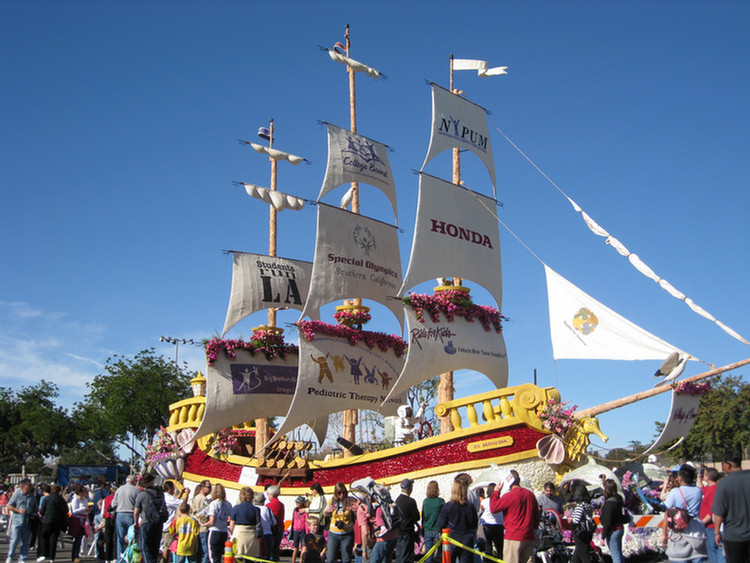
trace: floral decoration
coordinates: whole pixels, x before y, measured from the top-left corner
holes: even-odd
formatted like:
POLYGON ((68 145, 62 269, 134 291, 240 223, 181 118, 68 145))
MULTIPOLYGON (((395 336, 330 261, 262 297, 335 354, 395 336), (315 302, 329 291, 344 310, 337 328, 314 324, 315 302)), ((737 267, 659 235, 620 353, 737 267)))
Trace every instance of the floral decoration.
POLYGON ((212 453, 226 455, 234 453, 238 451, 240 447, 238 438, 250 436, 254 436, 254 429, 244 428, 225 428, 216 433, 214 437, 211 449, 212 453))
POLYGON ((384 333, 359 330, 345 326, 328 324, 321 321, 298 321, 297 325, 302 331, 306 340, 313 341, 316 334, 322 334, 347 339, 350 345, 355 346, 362 340, 369 348, 378 347, 381 351, 385 352, 390 348, 392 348, 397 357, 402 357, 406 351, 407 345, 403 339, 395 335, 389 335, 384 333))
POLYGON ((367 310, 353 308, 345 310, 337 311, 333 316, 336 321, 341 325, 352 327, 356 325, 362 326, 371 320, 371 315, 367 310))
POLYGON ((451 323, 457 315, 464 318, 469 322, 473 322, 476 318, 481 323, 485 331, 489 331, 493 329, 498 333, 502 331, 501 322, 503 317, 498 310, 492 307, 474 304, 468 293, 457 289, 440 291, 433 294, 417 294, 409 293, 403 300, 404 305, 414 309, 417 320, 423 323, 426 310, 433 322, 440 322, 441 311, 451 323))
POLYGON ((554 399, 550 398, 544 405, 538 417, 542 422, 542 427, 562 437, 571 428, 575 421, 574 417, 574 413, 577 408, 577 404, 566 408, 567 402, 559 402, 554 399))
POLYGON ((252 356, 262 352, 268 360, 278 357, 286 358, 288 354, 298 354, 298 346, 285 343, 282 335, 270 330, 259 330, 254 333, 248 342, 242 339, 234 340, 227 340, 215 338, 206 342, 207 365, 214 365, 220 352, 223 351, 228 359, 235 359, 237 350, 245 350, 252 356))
POLYGON ((171 432, 167 431, 165 427, 161 426, 159 430, 156 434, 151 444, 147 446, 146 451, 145 459, 147 463, 152 464, 162 461, 184 457, 184 453, 177 442, 175 435, 171 432))
POLYGON ((682 394, 688 394, 692 395, 701 396, 707 394, 710 390, 710 384, 706 382, 695 382, 681 381, 675 388, 675 392, 682 394))

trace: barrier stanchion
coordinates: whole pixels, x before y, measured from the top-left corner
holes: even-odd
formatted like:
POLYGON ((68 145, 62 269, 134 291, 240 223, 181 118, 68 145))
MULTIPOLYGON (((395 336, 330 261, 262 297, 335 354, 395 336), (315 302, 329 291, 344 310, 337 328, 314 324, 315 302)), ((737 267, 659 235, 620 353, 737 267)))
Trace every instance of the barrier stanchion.
POLYGON ((451 530, 446 528, 447 529, 442 529, 442 563, 451 563, 451 545, 448 536, 451 530))
POLYGON ((224 563, 235 563, 233 544, 231 540, 225 542, 224 558, 223 559, 224 563))

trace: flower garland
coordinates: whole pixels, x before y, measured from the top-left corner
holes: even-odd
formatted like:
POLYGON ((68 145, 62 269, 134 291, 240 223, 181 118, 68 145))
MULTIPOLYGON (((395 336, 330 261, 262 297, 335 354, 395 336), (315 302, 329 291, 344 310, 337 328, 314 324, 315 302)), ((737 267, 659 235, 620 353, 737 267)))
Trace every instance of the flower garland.
POLYGON ((369 348, 378 347, 381 351, 385 352, 392 348, 397 357, 402 357, 406 351, 407 343, 399 336, 382 333, 359 330, 339 325, 334 325, 318 321, 298 321, 297 326, 301 329, 306 340, 313 341, 316 334, 320 334, 347 339, 350 345, 355 346, 362 340, 369 348))
POLYGON ((693 395, 700 396, 707 394, 710 390, 710 384, 706 382, 695 382, 681 381, 675 388, 676 393, 693 395))
POLYGON ((501 322, 503 317, 498 310, 492 307, 474 304, 466 291, 454 290, 440 291, 432 295, 426 294, 417 294, 409 293, 403 300, 404 305, 412 307, 419 322, 424 323, 424 311, 428 312, 433 322, 440 322, 441 311, 451 323, 457 315, 464 318, 471 323, 476 319, 480 321, 485 331, 489 331, 493 329, 498 333, 502 332, 501 322))
POLYGON ((276 333, 271 331, 262 330, 254 333, 248 342, 241 339, 237 340, 226 340, 218 338, 214 338, 206 342, 206 350, 207 362, 209 366, 214 365, 220 352, 223 350, 229 360, 236 358, 236 350, 246 350, 252 357, 257 353, 263 353, 268 360, 278 357, 285 359, 288 354, 298 354, 298 346, 285 343, 282 335, 276 333))
POLYGON ((162 425, 156 434, 151 444, 147 446, 146 450, 145 459, 148 464, 152 464, 171 459, 176 459, 185 456, 182 451, 173 434, 165 429, 162 425))
POLYGON ((573 414, 577 408, 577 405, 567 408, 568 402, 559 402, 554 399, 550 398, 544 405, 538 417, 542 422, 542 427, 562 437, 573 425, 575 421, 573 414))

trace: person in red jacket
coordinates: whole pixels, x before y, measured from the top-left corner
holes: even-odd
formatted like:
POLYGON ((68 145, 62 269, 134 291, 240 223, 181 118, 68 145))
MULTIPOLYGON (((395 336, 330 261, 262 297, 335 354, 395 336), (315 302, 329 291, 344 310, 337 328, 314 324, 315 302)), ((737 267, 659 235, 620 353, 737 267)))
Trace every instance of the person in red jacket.
POLYGON ((540 521, 540 514, 537 501, 532 492, 520 486, 520 476, 516 470, 511 470, 508 478, 495 489, 490 500, 490 509, 492 513, 500 512, 504 513, 504 523, 505 529, 503 551, 503 558, 506 563, 531 563, 534 551, 535 533, 540 521), (507 493, 501 496, 502 490, 509 485, 507 493))

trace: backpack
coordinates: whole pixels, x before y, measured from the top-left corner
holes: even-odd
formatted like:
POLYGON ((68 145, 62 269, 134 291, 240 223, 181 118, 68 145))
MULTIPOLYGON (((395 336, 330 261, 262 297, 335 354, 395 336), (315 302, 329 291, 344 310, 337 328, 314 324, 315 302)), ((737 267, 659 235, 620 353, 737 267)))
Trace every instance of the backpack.
POLYGON ((590 507, 583 507, 583 513, 581 519, 575 526, 575 532, 581 534, 592 534, 595 532, 597 525, 593 518, 592 511, 590 507))
POLYGON ((148 498, 144 505, 143 512, 143 516, 146 521, 153 523, 164 524, 168 518, 168 510, 163 495, 148 489, 144 490, 148 498))
POLYGON ((678 489, 683 498, 684 508, 668 508, 665 513, 667 521, 668 528, 676 532, 682 532, 688 527, 690 520, 690 516, 687 509, 687 503, 681 489, 678 489))

